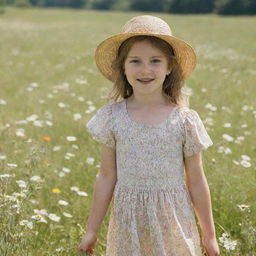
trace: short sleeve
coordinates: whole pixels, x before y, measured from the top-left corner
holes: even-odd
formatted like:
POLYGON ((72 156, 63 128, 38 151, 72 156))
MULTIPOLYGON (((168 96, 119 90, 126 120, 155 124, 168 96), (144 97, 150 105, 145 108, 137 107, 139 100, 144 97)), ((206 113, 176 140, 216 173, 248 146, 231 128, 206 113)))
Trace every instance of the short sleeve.
POLYGON ((212 145, 213 145, 213 143, 205 128, 203 123, 198 114, 195 110, 189 109, 187 108, 183 115, 184 138, 183 149, 184 156, 187 157, 196 154, 212 145))
POLYGON ((113 131, 113 121, 111 105, 105 105, 97 111, 95 115, 87 122, 86 127, 88 132, 92 137, 95 140, 106 145, 107 146, 113 148, 111 149, 115 149, 115 139, 113 131))

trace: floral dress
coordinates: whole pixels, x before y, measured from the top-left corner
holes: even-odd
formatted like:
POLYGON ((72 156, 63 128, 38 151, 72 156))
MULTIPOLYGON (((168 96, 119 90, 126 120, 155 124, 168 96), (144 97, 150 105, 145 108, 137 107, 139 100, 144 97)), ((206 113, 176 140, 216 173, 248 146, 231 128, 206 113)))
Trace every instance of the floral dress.
POLYGON ((165 121, 155 125, 148 125, 136 122, 128 115, 126 99, 107 105, 100 108, 87 124, 87 130, 95 140, 115 150, 116 154, 117 176, 117 182, 113 194, 107 238, 106 256, 198 256, 202 255, 200 244, 200 240, 190 196, 186 187, 184 169, 184 158, 200 152, 213 144, 197 112, 187 107, 179 106, 174 107, 165 121))

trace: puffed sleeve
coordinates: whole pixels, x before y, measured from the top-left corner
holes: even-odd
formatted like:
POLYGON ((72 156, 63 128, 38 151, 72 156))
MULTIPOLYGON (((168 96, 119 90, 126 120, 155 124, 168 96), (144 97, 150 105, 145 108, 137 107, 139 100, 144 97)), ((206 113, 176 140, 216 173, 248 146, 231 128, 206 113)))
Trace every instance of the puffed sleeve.
POLYGON ((183 118, 184 137, 183 146, 183 152, 185 157, 191 156, 194 154, 196 154, 212 145, 213 145, 213 143, 204 126, 204 125, 197 112, 194 110, 187 108, 188 109, 184 111, 183 118))
POLYGON ((115 139, 113 131, 113 119, 111 105, 108 104, 100 108, 92 118, 87 122, 86 127, 88 132, 92 137, 95 140, 106 145, 107 146, 113 148, 111 149, 115 149, 115 139))

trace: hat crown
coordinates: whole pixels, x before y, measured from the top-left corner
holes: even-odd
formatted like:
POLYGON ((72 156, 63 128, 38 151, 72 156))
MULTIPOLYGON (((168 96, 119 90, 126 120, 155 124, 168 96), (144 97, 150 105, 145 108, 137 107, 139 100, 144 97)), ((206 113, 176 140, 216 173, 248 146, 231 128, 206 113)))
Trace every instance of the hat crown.
POLYGON ((171 30, 169 26, 166 22, 159 18, 154 16, 148 15, 143 15, 141 16, 137 16, 129 20, 123 27, 121 31, 121 33, 145 33, 158 34, 167 35, 171 36, 172 34, 171 30))

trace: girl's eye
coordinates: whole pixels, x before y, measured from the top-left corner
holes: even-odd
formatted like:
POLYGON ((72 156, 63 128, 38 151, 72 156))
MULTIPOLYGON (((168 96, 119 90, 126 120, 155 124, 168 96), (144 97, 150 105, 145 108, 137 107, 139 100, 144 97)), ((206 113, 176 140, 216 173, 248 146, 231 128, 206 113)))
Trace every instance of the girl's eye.
POLYGON ((162 61, 159 59, 154 59, 150 61, 153 63, 158 63, 162 61))
POLYGON ((140 61, 135 59, 133 60, 131 60, 130 63, 138 63, 140 61))

